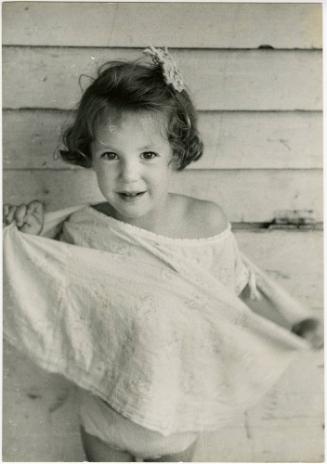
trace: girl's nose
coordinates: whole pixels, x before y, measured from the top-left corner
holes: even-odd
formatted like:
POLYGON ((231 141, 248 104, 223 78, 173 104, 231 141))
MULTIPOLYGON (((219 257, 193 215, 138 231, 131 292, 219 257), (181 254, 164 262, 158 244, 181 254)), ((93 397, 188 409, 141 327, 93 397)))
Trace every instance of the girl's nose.
POLYGON ((120 177, 126 182, 135 182, 139 179, 140 173, 140 167, 136 161, 126 161, 121 164, 120 171, 120 177))

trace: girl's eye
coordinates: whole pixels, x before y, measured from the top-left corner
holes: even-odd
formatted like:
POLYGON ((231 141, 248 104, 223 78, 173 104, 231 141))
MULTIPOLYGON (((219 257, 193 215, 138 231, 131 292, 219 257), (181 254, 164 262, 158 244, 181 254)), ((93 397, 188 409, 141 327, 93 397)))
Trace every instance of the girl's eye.
POLYGON ((103 159, 110 160, 114 160, 118 158, 117 154, 113 152, 105 152, 101 154, 101 158, 103 159))
POLYGON ((141 154, 141 158, 146 160, 150 160, 153 159, 158 156, 158 154, 154 152, 144 152, 141 154))

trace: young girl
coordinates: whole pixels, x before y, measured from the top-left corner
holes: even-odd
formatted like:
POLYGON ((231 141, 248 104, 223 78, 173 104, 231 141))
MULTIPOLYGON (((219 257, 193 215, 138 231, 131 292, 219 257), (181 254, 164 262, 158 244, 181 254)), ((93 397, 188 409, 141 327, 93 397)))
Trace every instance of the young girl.
POLYGON ((60 152, 65 161, 93 170, 104 201, 98 204, 70 209, 46 215, 44 223, 42 206, 39 202, 18 206, 5 205, 4 216, 7 227, 5 231, 5 270, 7 298, 4 331, 9 341, 29 355, 43 368, 63 374, 79 387, 81 434, 87 459, 91 461, 191 461, 199 433, 224 426, 239 412, 254 404, 277 379, 298 350, 322 345, 321 325, 252 263, 239 252, 228 221, 218 204, 169 193, 169 180, 174 170, 180 170, 201 157, 203 147, 198 133, 196 114, 180 73, 168 52, 152 48, 145 50, 150 59, 143 61, 107 63, 83 95, 73 124, 64 135, 65 149, 60 152), (48 240, 59 232, 61 242, 48 240))

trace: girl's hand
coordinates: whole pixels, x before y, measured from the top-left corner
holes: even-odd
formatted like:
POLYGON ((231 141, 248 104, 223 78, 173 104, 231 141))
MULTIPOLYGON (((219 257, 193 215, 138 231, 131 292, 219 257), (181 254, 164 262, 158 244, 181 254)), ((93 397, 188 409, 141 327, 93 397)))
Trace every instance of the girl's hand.
POLYGON ((296 324, 292 328, 292 332, 301 337, 305 338, 309 343, 313 349, 317 350, 323 348, 324 344, 324 335, 323 324, 318 319, 310 318, 302 321, 296 324))
POLYGON ((6 226, 14 222, 16 223, 18 229, 23 232, 34 235, 39 235, 42 231, 44 219, 44 209, 42 203, 38 201, 33 201, 27 205, 23 204, 18 206, 5 204, 3 210, 3 222, 6 226))

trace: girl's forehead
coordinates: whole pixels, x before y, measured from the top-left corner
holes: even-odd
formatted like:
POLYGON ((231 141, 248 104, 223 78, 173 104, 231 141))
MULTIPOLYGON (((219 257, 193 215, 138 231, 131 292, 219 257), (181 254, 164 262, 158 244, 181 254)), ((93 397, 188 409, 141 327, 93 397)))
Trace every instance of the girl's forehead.
POLYGON ((102 135, 100 137, 106 136, 110 138, 125 134, 132 134, 135 136, 151 138, 155 139, 159 138, 167 140, 167 119, 166 115, 158 112, 123 112, 118 114, 109 114, 100 121, 96 128, 96 136, 102 135))

